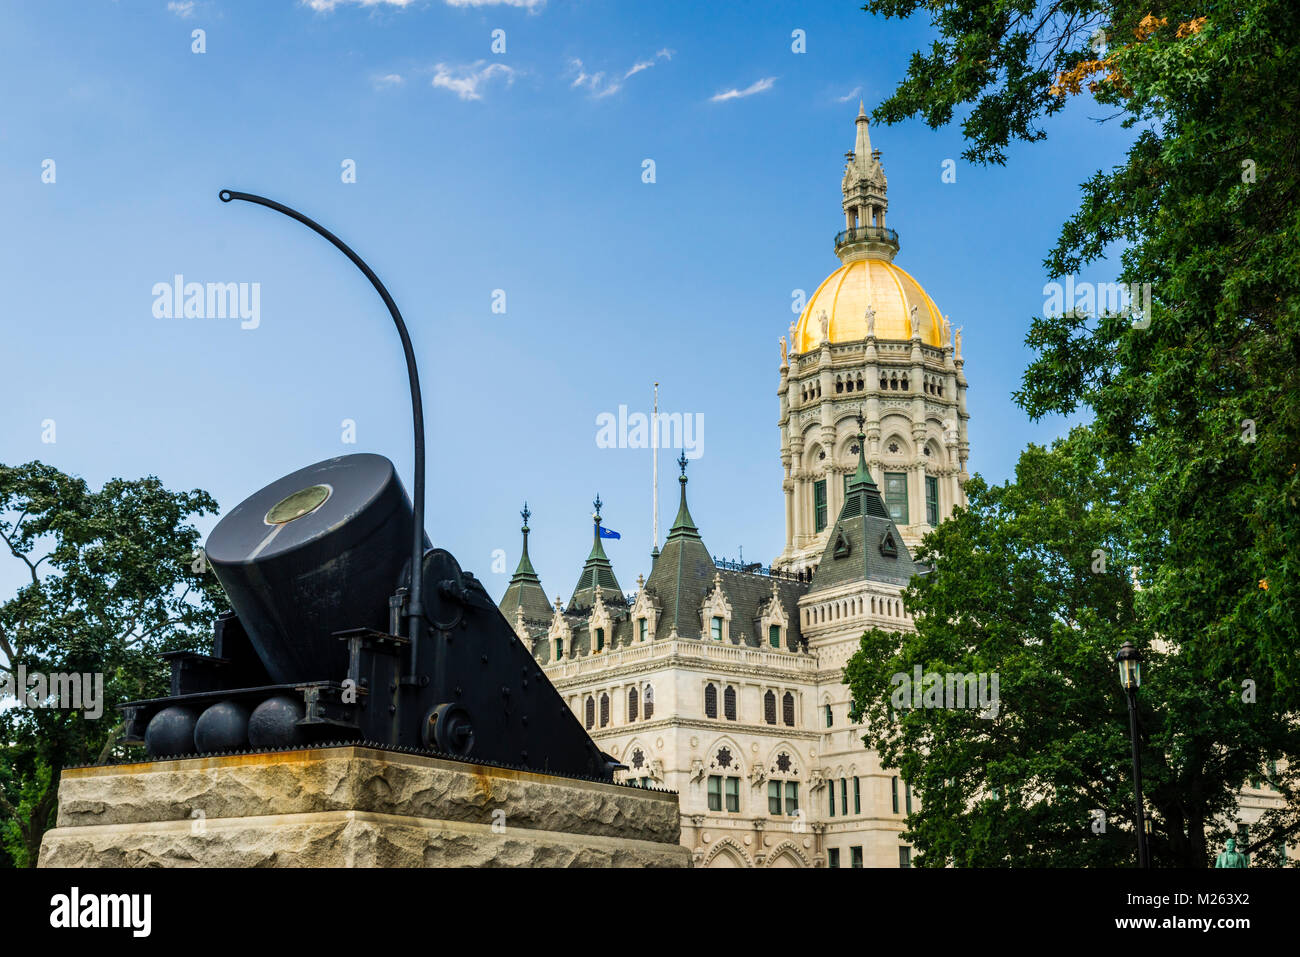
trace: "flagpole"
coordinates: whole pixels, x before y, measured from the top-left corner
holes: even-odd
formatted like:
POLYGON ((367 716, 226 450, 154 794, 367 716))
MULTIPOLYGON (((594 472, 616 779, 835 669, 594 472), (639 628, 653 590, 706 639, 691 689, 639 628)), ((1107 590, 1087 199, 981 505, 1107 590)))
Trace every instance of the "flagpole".
POLYGON ((657 472, 658 433, 657 420, 658 390, 659 385, 657 381, 654 385, 654 405, 651 421, 653 469, 653 532, 652 551, 657 548, 658 541, 659 525, 658 487, 657 472))

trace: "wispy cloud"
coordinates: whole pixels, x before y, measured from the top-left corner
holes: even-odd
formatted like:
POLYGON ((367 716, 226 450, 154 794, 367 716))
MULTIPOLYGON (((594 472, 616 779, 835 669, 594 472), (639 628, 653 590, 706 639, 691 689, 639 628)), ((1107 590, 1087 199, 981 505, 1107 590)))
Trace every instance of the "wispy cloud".
POLYGON ((463 100, 482 100, 480 88, 497 76, 504 77, 508 85, 512 83, 517 72, 510 67, 500 63, 485 64, 486 61, 480 60, 472 64, 455 66, 441 63, 435 65, 432 85, 436 88, 442 88, 454 92, 463 100))
POLYGON ((535 12, 545 5, 546 0, 443 0, 447 5, 455 7, 511 6, 535 12))
POLYGON ((330 12, 339 7, 350 4, 365 7, 388 6, 404 8, 413 4, 416 0, 301 0, 302 4, 318 12, 330 12))
POLYGON ((716 94, 710 98, 710 102, 720 102, 747 97, 764 92, 772 88, 776 81, 777 77, 769 77, 758 80, 744 89, 733 88, 716 94))
POLYGON ((575 58, 570 59, 568 74, 573 77, 570 83, 570 88, 586 90, 593 98, 604 98, 621 91, 624 81, 639 73, 654 67, 660 59, 671 60, 674 51, 665 47, 648 59, 638 61, 625 71, 620 78, 602 71, 588 73, 582 60, 575 58))
POLYGON ((592 73, 586 72, 582 60, 572 57, 569 71, 575 76, 570 84, 571 88, 584 89, 595 98, 603 98, 618 92, 622 87, 621 81, 608 79, 603 71, 592 73))
POLYGON ((391 74, 378 75, 372 78, 372 84, 375 89, 386 89, 403 85, 405 81, 401 74, 389 73, 391 74))
POLYGON ((637 62, 624 74, 624 80, 638 73, 651 68, 656 65, 657 60, 661 58, 671 60, 674 51, 670 49, 664 48, 657 52, 654 58, 637 62))
POLYGON ((859 97, 862 91, 862 86, 858 86, 846 94, 836 98, 837 102, 843 103, 859 97))
POLYGON ((173 0, 167 3, 167 10, 182 18, 189 18, 193 16, 196 4, 195 0, 173 0))

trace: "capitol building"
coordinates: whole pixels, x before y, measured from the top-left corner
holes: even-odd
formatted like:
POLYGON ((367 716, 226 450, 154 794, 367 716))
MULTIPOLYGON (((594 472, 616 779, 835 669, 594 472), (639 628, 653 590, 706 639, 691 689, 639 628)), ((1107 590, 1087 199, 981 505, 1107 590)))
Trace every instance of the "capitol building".
MULTIPOLYGON (((818 287, 781 344, 777 389, 785 517, 785 546, 768 567, 714 561, 689 507, 687 458, 679 458, 679 507, 666 539, 632 593, 625 593, 602 546, 598 498, 592 547, 567 600, 550 600, 529 558, 529 512, 524 508, 522 557, 498 606, 597 744, 626 767, 619 779, 680 794, 681 838, 697 867, 910 867, 912 850, 902 838, 905 817, 920 805, 907 782, 864 747, 841 672, 867 629, 912 630, 900 595, 917 568, 910 549, 965 500, 969 446, 961 336, 915 278, 895 263, 900 237, 886 225, 887 182, 861 106, 841 185, 844 225, 833 245, 840 264, 818 287)), ((1240 795, 1236 828, 1240 840, 1281 797, 1254 781, 1240 795)))
POLYGON ((715 562, 689 507, 685 457, 680 459, 680 504, 666 539, 632 594, 626 594, 601 544, 599 507, 591 550, 566 602, 550 600, 528 556, 528 511, 524 512, 522 558, 498 606, 601 748, 627 766, 623 779, 679 792, 683 839, 698 867, 910 867, 911 850, 900 836, 915 800, 909 785, 862 746, 860 729, 849 720, 850 697, 841 672, 865 629, 910 629, 900 594, 915 570, 909 549, 962 502, 969 450, 961 338, 917 280, 895 263, 899 235, 886 226, 887 186, 879 151, 872 149, 866 114, 861 108, 842 183, 843 229, 834 238, 840 265, 821 283, 782 343, 777 389, 786 532, 784 548, 768 568, 715 562))

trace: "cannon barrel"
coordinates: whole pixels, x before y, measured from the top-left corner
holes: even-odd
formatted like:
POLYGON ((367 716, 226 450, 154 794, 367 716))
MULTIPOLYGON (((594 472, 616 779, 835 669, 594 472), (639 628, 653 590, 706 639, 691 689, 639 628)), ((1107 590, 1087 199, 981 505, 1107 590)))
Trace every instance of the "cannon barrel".
POLYGON ((206 556, 268 673, 275 684, 312 680, 324 673, 342 673, 347 666, 348 648, 333 635, 349 627, 389 631, 388 599, 409 573, 409 542, 413 507, 389 459, 366 453, 332 458, 293 472, 256 492, 222 518, 208 538, 206 556))

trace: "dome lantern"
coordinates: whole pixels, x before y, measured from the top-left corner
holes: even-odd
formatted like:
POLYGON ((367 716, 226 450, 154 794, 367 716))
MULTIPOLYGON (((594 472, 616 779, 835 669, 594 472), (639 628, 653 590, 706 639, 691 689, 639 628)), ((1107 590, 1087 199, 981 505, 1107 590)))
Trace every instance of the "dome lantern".
POLYGON ((892 261, 899 248, 897 232, 886 227, 887 197, 887 183, 880 160, 880 152, 871 148, 868 119, 862 101, 855 121, 856 129, 855 150, 846 155, 847 162, 842 183, 842 206, 845 216, 845 229, 836 235, 835 254, 845 263, 870 258, 892 261))

